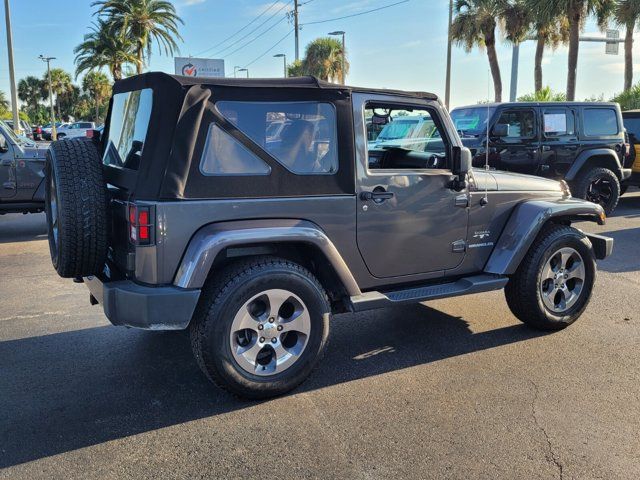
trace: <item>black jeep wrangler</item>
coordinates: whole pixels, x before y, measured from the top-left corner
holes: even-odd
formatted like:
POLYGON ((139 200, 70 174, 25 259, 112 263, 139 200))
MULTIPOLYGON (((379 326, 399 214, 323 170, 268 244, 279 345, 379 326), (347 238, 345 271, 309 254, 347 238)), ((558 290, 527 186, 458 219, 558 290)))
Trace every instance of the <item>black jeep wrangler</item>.
POLYGON ((154 330, 190 329, 194 355, 207 377, 236 394, 256 399, 281 394, 301 384, 321 358, 332 313, 363 310, 505 288, 507 304, 518 319, 538 329, 561 329, 574 322, 588 305, 596 275, 596 258, 605 258, 612 251, 612 239, 584 233, 570 226, 573 221, 606 221, 601 206, 572 198, 566 183, 510 173, 471 170, 471 154, 463 145, 445 108, 433 94, 344 87, 305 77, 286 79, 198 79, 151 73, 116 82, 102 139, 58 141, 50 147, 46 169, 47 215, 52 262, 60 276, 82 278, 89 288, 91 302, 100 303, 112 324, 154 330), (371 140, 367 127, 395 138, 393 145, 371 140), (405 119, 419 117, 420 129, 406 128, 405 119))
POLYGON ((594 102, 590 103, 569 102, 563 103, 507 103, 469 106, 457 108, 451 111, 451 116, 464 145, 470 148, 474 155, 473 165, 485 165, 487 153, 487 132, 489 140, 489 165, 497 169, 536 175, 569 182, 573 195, 602 205, 607 215, 613 212, 619 200, 622 182, 631 176, 631 158, 619 105, 615 103, 594 102))

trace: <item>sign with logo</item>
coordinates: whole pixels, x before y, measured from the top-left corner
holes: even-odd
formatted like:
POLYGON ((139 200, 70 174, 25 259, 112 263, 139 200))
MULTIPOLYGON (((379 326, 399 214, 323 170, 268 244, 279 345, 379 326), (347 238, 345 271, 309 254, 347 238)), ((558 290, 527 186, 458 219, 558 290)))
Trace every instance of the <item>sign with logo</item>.
POLYGON ((605 53, 609 55, 618 55, 619 51, 619 30, 606 30, 606 36, 607 40, 605 47, 605 53))
POLYGON ((224 60, 220 59, 197 58, 189 57, 175 57, 175 72, 177 75, 181 75, 193 77, 224 77, 225 75, 224 60))

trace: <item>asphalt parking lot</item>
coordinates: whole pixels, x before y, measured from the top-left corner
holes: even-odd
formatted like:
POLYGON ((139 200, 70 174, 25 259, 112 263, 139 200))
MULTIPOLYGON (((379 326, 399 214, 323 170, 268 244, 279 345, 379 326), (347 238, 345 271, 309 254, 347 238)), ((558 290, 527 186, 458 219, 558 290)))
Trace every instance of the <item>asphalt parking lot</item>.
POLYGON ((334 317, 330 343, 323 363, 304 386, 286 397, 258 403, 239 401, 206 382, 192 358, 187 334, 181 333, 153 333, 109 326, 99 307, 90 307, 86 287, 58 278, 50 263, 43 215, 0 215, 0 478, 384 478, 494 478, 640 479, 640 193, 624 196, 614 217, 603 227, 587 224, 584 228, 615 237, 615 255, 601 263, 592 303, 583 317, 568 330, 545 335, 521 325, 509 312, 501 292, 437 301, 421 305, 334 317))

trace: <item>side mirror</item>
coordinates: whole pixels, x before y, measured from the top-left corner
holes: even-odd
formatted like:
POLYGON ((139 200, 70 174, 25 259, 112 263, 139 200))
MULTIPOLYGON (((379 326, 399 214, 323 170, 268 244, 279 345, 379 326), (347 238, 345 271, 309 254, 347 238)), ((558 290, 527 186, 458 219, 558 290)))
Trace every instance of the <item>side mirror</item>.
POLYGON ((0 153, 4 153, 8 152, 9 149, 6 138, 5 139, 4 135, 0 134, 0 153))
POLYGON ((509 125, 507 124, 496 124, 491 131, 492 135, 492 136, 499 137, 507 137, 509 134, 509 125))
POLYGON ((459 191, 467 187, 467 176, 472 168, 472 153, 467 147, 453 147, 453 161, 452 170, 456 177, 453 188, 459 191))

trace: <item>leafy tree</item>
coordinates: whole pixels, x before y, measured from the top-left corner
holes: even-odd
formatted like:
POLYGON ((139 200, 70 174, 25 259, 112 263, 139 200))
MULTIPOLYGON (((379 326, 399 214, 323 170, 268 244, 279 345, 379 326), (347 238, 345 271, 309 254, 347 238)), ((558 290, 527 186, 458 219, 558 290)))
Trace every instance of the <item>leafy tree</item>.
POLYGON ((518 97, 517 101, 522 102, 561 102, 566 101, 566 97, 565 93, 552 91, 550 87, 547 86, 539 90, 519 97, 518 97))
POLYGON ((130 64, 138 65, 139 60, 134 49, 136 44, 129 38, 120 34, 111 23, 103 19, 99 19, 90 28, 90 32, 84 36, 83 42, 74 49, 76 69, 76 78, 82 73, 108 68, 114 80, 122 80, 123 65, 130 64))
POLYGON ((505 0, 457 0, 455 4, 456 15, 453 21, 451 29, 451 36, 452 40, 469 52, 475 47, 486 48, 487 55, 493 80, 495 101, 498 102, 502 101, 502 83, 496 48, 496 32, 498 23, 504 16, 505 8, 510 4, 505 0))
MULTIPOLYGON (((313 75, 323 80, 334 81, 339 81, 342 77, 342 44, 339 40, 329 37, 323 37, 310 42, 307 46, 305 52, 305 56, 302 62, 302 72, 306 75, 313 75)), ((349 72, 349 63, 345 59, 345 74, 349 72)))
POLYGON ((622 110, 631 110, 640 109, 640 82, 628 89, 615 96, 612 101, 619 103, 622 110))
POLYGON ((35 113, 37 111, 41 97, 42 87, 42 81, 34 76, 27 76, 19 81, 18 86, 18 98, 27 105, 27 114, 30 110, 35 113))
POLYGON ((93 100, 95 111, 94 121, 99 123, 100 115, 100 110, 101 108, 109 97, 111 93, 111 84, 107 76, 101 72, 89 72, 84 78, 82 83, 83 89, 89 97, 93 100))
POLYGON ((0 114, 4 114, 9 111, 10 104, 8 100, 4 91, 0 91, 0 114))
POLYGON ((567 19, 569 32, 568 41, 569 45, 568 62, 567 88, 566 92, 567 100, 571 101, 575 100, 575 96, 577 73, 577 68, 579 45, 579 35, 586 18, 590 15, 596 15, 599 26, 604 27, 606 20, 615 4, 615 0, 530 0, 532 6, 541 15, 546 18, 553 17, 555 12, 567 19))
MULTIPOLYGON (((59 101, 64 99, 66 95, 70 94, 72 87, 72 80, 70 74, 59 68, 53 68, 51 71, 51 85, 52 91, 55 97, 54 105, 58 118, 62 118, 62 114, 59 101)), ((42 100, 48 100, 49 96, 48 74, 45 72, 42 83, 42 100)))
POLYGON ((119 32, 121 36, 134 42, 134 50, 137 59, 136 63, 137 73, 142 73, 144 64, 150 57, 154 45, 160 51, 167 55, 172 55, 178 48, 176 40, 183 40, 178 31, 178 24, 185 24, 177 14, 175 8, 172 3, 162 0, 100 0, 94 2, 91 6, 98 6, 98 13, 109 25, 110 29, 119 32))
POLYGON ((305 75, 302 62, 301 60, 295 60, 294 62, 290 63, 287 67, 287 76, 290 77, 297 77, 305 75))

